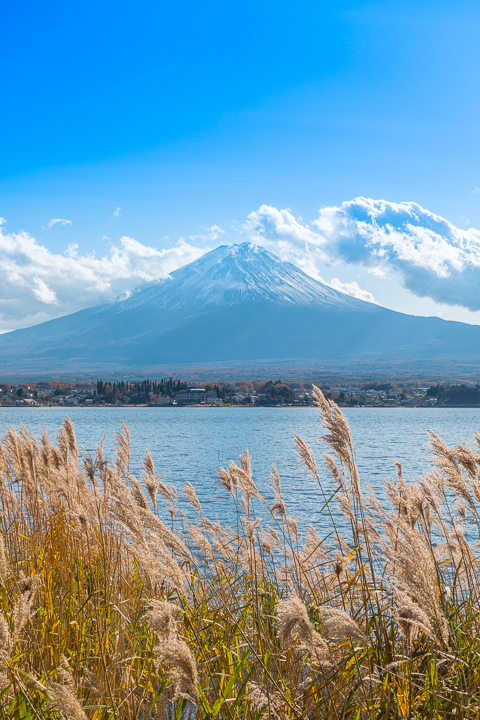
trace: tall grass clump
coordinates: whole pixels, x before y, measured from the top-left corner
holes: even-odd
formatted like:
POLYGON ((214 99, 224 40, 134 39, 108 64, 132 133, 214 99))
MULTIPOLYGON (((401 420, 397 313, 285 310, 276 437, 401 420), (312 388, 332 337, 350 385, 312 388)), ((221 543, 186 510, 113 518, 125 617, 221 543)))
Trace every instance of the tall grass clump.
POLYGON ((54 443, 45 433, 39 441, 26 430, 9 429, 0 450, 0 717, 120 720, 143 718, 224 720, 293 719, 480 718, 480 621, 478 545, 480 524, 480 435, 476 447, 450 447, 432 433, 433 470, 414 484, 406 484, 399 465, 396 479, 386 481, 388 502, 382 502, 358 472, 348 424, 338 407, 315 389, 327 451, 324 462, 337 487, 333 495, 325 493, 318 462, 308 444, 296 437, 297 454, 317 483, 323 506, 318 525, 301 534, 283 499, 280 474, 271 468, 271 503, 264 499, 254 480, 248 453, 218 472, 218 489, 232 505, 235 520, 229 525, 205 516, 193 484, 187 483, 180 498, 172 485, 163 484, 148 451, 140 478, 130 472, 130 434, 126 424, 116 436, 116 458, 108 460, 101 444, 93 455, 78 450, 72 423, 67 418, 54 443), (342 515, 343 536, 335 520, 342 515))

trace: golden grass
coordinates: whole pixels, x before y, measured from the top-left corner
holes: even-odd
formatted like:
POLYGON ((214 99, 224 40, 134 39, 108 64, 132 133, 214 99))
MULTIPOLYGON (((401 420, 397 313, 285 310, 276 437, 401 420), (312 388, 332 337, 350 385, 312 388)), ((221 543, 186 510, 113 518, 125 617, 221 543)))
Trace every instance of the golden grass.
POLYGON ((324 501, 321 526, 309 528, 304 538, 283 501, 279 473, 272 468, 272 505, 267 504, 253 480, 248 452, 228 469, 219 469, 219 486, 237 511, 233 528, 206 518, 192 484, 187 483, 182 497, 160 481, 148 452, 140 479, 130 473, 130 438, 126 425, 118 435, 115 462, 107 461, 100 445, 94 457, 78 452, 73 425, 67 419, 54 444, 44 433, 41 441, 10 429, 0 449, 0 709, 2 718, 132 719, 145 718, 252 720, 260 718, 324 719, 480 718, 480 625, 478 539, 480 524, 480 447, 447 447, 441 439, 432 435, 433 471, 414 485, 406 485, 399 465, 397 478, 387 482, 389 504, 382 504, 358 473, 348 425, 340 410, 315 390, 328 449, 324 462, 338 486, 332 497, 324 494, 316 459, 307 443, 297 437, 298 455, 317 482, 324 501), (348 537, 342 537, 334 521, 339 508, 349 525, 348 537))

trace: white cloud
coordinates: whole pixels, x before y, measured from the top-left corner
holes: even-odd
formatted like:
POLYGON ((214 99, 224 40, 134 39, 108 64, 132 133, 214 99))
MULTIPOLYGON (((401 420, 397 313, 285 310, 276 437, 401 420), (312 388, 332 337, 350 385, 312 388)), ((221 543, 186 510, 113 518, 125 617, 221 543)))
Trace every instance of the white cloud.
MULTIPOLYGON (((405 287, 417 296, 475 311, 480 310, 480 231, 470 228, 460 229, 448 221, 412 202, 395 203, 360 197, 337 206, 322 208, 317 218, 306 223, 288 210, 264 205, 249 215, 243 229, 253 241, 295 264, 308 274, 324 282, 320 272, 328 277, 328 268, 340 264, 363 268, 379 282, 399 279, 405 287)), ((163 250, 143 244, 130 237, 123 237, 115 244, 104 238, 107 248, 98 255, 94 253, 82 255, 76 243, 71 243, 63 254, 53 253, 25 232, 9 233, 1 227, 4 220, 0 218, 0 331, 24 327, 129 295, 135 287, 149 281, 165 277, 175 269, 196 259, 220 242, 225 233, 217 224, 203 229, 200 235, 192 235, 189 243, 182 239, 173 247, 163 250)), ((373 295, 355 282, 344 282, 335 276, 329 284, 337 290, 369 302, 375 302, 373 295)))
POLYGON ((316 266, 317 261, 325 262, 327 258, 322 249, 325 240, 315 229, 308 225, 303 224, 295 218, 289 209, 279 210, 271 206, 263 205, 258 210, 249 214, 243 229, 254 242, 265 247, 280 256, 282 260, 290 261, 308 274, 324 283, 316 266))
POLYGON ((335 207, 326 207, 321 210, 317 219, 308 224, 299 223, 289 210, 281 210, 265 205, 249 215, 245 228, 253 240, 274 249, 306 270, 319 261, 332 264, 341 261, 348 264, 363 266, 376 273, 395 271, 406 288, 418 296, 430 298, 436 302, 462 306, 473 311, 480 310, 480 231, 473 228, 460 229, 445 219, 412 202, 395 203, 359 197, 335 207))
POLYGON ((33 281, 33 285, 32 291, 37 300, 45 304, 57 304, 58 300, 55 292, 47 285, 43 279, 34 276, 33 281))
POLYGON ((95 253, 81 255, 76 244, 71 244, 65 254, 53 253, 26 232, 8 233, 0 228, 0 332, 38 323, 85 308, 111 301, 120 296, 126 297, 132 289, 146 282, 167 277, 170 272, 196 259, 210 248, 198 248, 181 240, 174 247, 164 250, 145 245, 129 237, 122 237, 118 243, 110 245, 107 251, 99 255, 95 253))
POLYGON ((113 214, 116 217, 121 216, 122 213, 121 212, 122 208, 121 207, 117 207, 113 214))
POLYGON ((53 226, 57 224, 66 225, 72 225, 72 221, 70 220, 59 218, 53 218, 49 220, 48 224, 48 228, 52 228, 53 226))
POLYGON ((333 288, 350 296, 367 302, 374 303, 376 302, 374 296, 370 292, 359 287, 359 285, 354 281, 347 283, 343 283, 337 278, 333 278, 329 284, 333 288))
MULTIPOLYGON (((212 241, 216 240, 226 233, 222 228, 215 224, 209 228, 202 228, 203 232, 197 235, 190 235, 189 239, 193 241, 198 239, 212 241)), ((164 239, 168 239, 167 235, 164 239)))

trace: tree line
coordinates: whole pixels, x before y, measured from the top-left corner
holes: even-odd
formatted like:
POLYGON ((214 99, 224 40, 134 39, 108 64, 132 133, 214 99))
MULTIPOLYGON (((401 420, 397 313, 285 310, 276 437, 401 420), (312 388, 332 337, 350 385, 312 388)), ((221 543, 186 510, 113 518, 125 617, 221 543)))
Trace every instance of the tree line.
POLYGON ((470 386, 464 384, 460 385, 445 386, 438 384, 428 389, 426 393, 428 397, 437 397, 437 405, 480 405, 480 385, 470 386))

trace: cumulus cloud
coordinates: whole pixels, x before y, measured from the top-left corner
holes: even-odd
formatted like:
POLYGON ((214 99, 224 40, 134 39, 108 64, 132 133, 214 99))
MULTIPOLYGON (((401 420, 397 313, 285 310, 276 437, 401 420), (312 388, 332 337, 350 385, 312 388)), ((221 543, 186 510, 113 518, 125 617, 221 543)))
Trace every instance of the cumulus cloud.
POLYGON ((121 216, 121 212, 122 208, 121 207, 117 207, 113 214, 116 217, 121 216))
MULTIPOLYGON (((322 208, 316 219, 307 223, 288 210, 264 205, 249 215, 242 229, 252 240, 295 264, 308 274, 322 281, 327 269, 341 263, 365 268, 373 275, 386 281, 395 274, 405 287, 418 296, 476 311, 480 310, 480 231, 473 228, 460 229, 445 219, 412 202, 395 203, 359 197, 340 205, 322 208)), ((226 231, 214 225, 164 251, 124 236, 116 243, 108 243, 108 250, 98 254, 82 254, 76 243, 70 244, 64 254, 53 253, 26 232, 8 233, 0 228, 0 332, 30 325, 129 295, 134 288, 145 282, 166 277, 173 270, 198 258, 221 241, 226 231)), ((355 282, 344 282, 335 276, 328 284, 342 292, 369 302, 375 302, 373 295, 355 282)), ((51 223, 72 223, 66 220, 53 219, 51 223)))
POLYGON ((258 210, 249 214, 243 228, 252 240, 279 255, 281 259, 291 261, 308 274, 323 282, 315 263, 319 260, 326 261, 326 256, 322 249, 323 239, 315 229, 296 219, 289 209, 279 210, 273 206, 263 205, 258 210))
POLYGON ((354 281, 347 283, 343 283, 337 278, 333 278, 329 284, 333 288, 350 296, 367 302, 374 303, 376 302, 372 293, 359 287, 359 285, 354 281))
POLYGON ((72 221, 67 219, 57 218, 53 218, 49 220, 48 224, 48 228, 52 228, 53 226, 57 224, 64 225, 72 225, 72 221))
POLYGON ((430 298, 437 302, 462 306, 473 311, 480 310, 480 231, 473 228, 460 229, 444 218, 431 212, 412 202, 396 203, 359 197, 338 206, 322 208, 317 219, 308 224, 298 221, 289 210, 281 210, 265 205, 249 215, 245 228, 254 241, 278 249, 279 253, 304 263, 305 267, 318 261, 333 264, 339 261, 349 264, 363 266, 376 274, 394 272, 398 274, 406 288, 418 296, 430 298))
POLYGON ((9 233, 0 227, 0 286, 2 290, 0 300, 0 332, 35 324, 88 307, 111 301, 120 296, 126 297, 136 287, 146 282, 167 277, 170 272, 196 259, 206 252, 208 248, 198 248, 181 240, 173 247, 163 250, 143 244, 130 237, 122 237, 118 243, 110 245, 108 251, 98 255, 94 253, 81 255, 76 244, 71 244, 64 254, 53 253, 26 232, 9 233))
POLYGON ((44 280, 38 277, 33 277, 33 286, 32 291, 37 300, 45 304, 58 304, 57 294, 46 284, 44 280))

